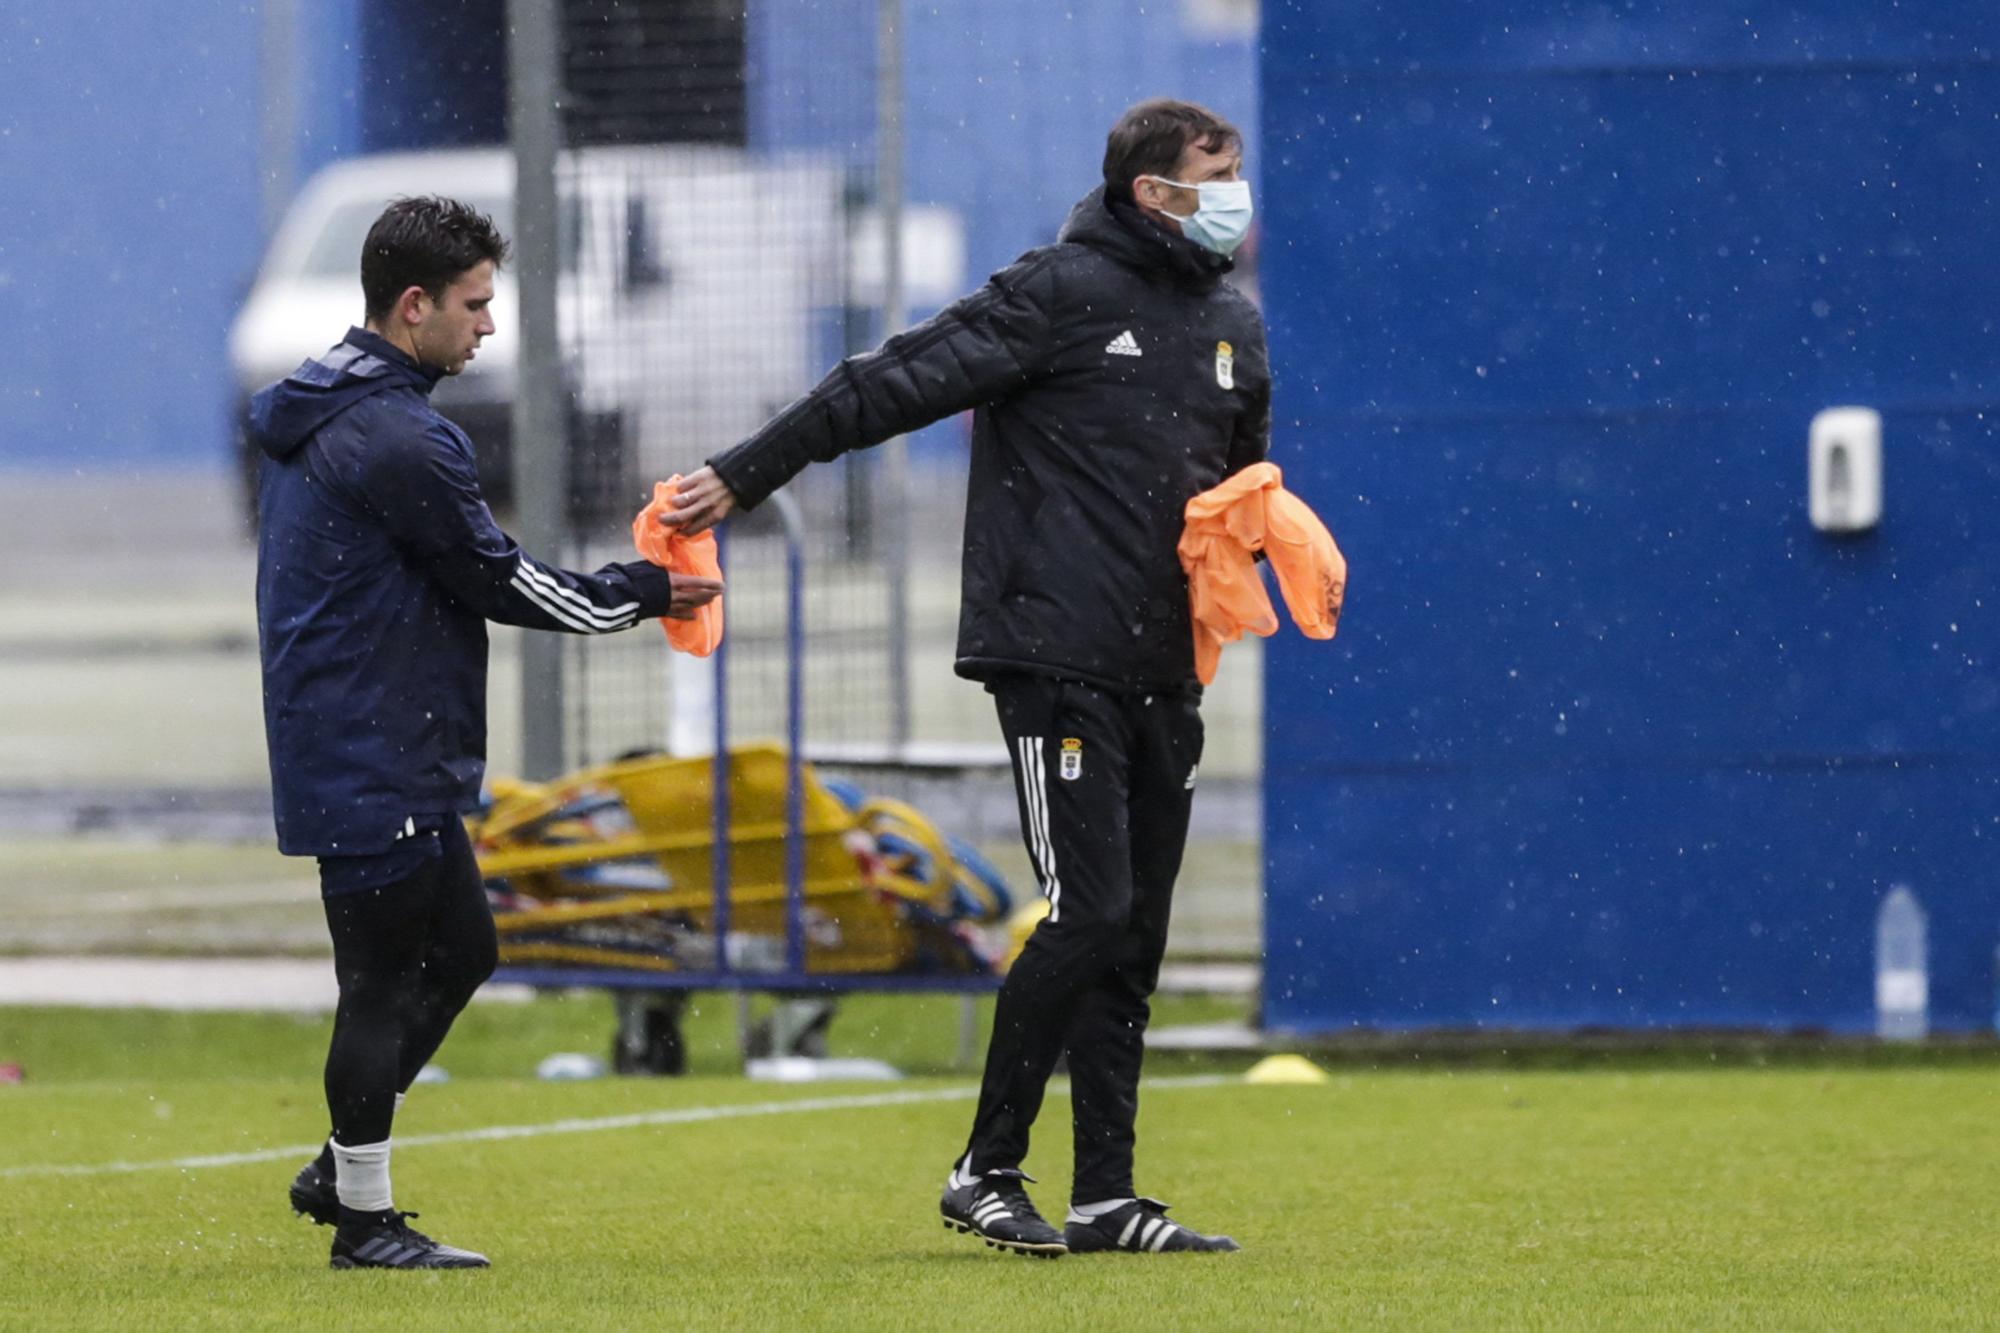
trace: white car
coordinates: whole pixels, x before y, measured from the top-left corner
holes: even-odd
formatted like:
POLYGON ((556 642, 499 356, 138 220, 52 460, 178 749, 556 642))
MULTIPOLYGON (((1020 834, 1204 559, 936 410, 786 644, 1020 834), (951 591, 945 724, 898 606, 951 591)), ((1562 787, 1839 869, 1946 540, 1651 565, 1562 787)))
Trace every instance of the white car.
MULTIPOLYGON (((641 482, 690 468, 750 432, 814 381, 841 349, 826 334, 880 298, 880 219, 854 201, 843 165, 810 155, 765 156, 714 145, 574 149, 559 164, 561 256, 557 306, 570 400, 570 514, 593 521, 634 510, 647 498, 641 482)), ((314 175, 288 210, 230 333, 229 349, 241 400, 326 349, 363 316, 358 261, 367 230, 391 199, 418 194, 446 195, 478 207, 511 237, 514 161, 505 149, 458 149, 361 157, 333 164, 314 175)), ((511 414, 518 377, 516 271, 511 265, 496 276, 495 333, 464 373, 441 382, 432 399, 475 442, 484 492, 500 508, 510 501, 511 414)), ((963 229, 948 210, 924 208, 905 214, 906 289, 912 302, 948 300, 957 293, 964 265, 963 229)), ((253 507, 258 460, 246 442, 241 449, 253 507)))
MULTIPOLYGON (((512 233, 514 163, 505 149, 385 154, 342 161, 315 173, 286 213, 229 334, 229 353, 242 407, 258 389, 288 374, 307 358, 323 352, 364 317, 358 263, 367 231, 389 202, 399 197, 430 193, 456 198, 490 215, 505 235, 512 233)), ((496 278, 493 309, 497 331, 465 371, 440 383, 433 398, 440 410, 467 430, 477 448, 483 489, 495 504, 511 501, 511 414, 518 374, 518 305, 514 273, 504 268, 496 278)), ((584 420, 572 414, 572 477, 618 469, 619 429, 615 416, 584 420)), ((577 204, 572 201, 563 240, 563 286, 572 290, 589 231, 578 226, 577 204)), ((246 440, 240 440, 250 507, 254 508, 258 457, 246 440)), ((606 270, 624 256, 591 255, 592 268, 606 270)), ((665 275, 633 274, 642 283, 665 275)), ((559 300, 559 308, 573 308, 574 300, 559 300)))

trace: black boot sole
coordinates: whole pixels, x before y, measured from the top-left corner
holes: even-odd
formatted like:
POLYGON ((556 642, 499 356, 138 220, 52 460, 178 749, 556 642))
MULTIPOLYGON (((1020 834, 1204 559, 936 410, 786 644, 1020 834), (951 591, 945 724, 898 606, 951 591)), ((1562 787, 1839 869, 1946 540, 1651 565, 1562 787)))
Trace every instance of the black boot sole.
POLYGON ((1241 1252, 1241 1246, 1226 1247, 1202 1247, 1173 1250, 1153 1251, 1122 1248, 1112 1243, 1107 1242, 1099 1244, 1069 1244, 1068 1252, 1074 1254, 1090 1254, 1153 1255, 1206 1253, 1215 1254, 1241 1252))
POLYGON ((1046 1259, 1058 1259, 1069 1253, 1067 1245, 1061 1242, 1036 1244, 996 1238, 980 1230, 975 1226, 945 1217, 942 1219, 945 1230, 976 1236, 989 1247, 1021 1254, 1030 1257, 1046 1259))

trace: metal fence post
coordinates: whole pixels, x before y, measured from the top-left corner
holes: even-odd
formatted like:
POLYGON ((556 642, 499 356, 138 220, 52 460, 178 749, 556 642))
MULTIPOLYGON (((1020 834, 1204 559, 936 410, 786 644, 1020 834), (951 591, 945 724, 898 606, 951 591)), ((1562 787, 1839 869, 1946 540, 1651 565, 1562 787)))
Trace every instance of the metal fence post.
MULTIPOLYGON (((507 0, 510 134, 515 162, 513 258, 518 281, 520 357, 512 414, 512 468, 519 535, 524 547, 546 559, 560 559, 563 548, 567 467, 565 389, 557 310, 560 249, 556 173, 562 137, 562 49, 556 0, 507 0)), ((564 639, 556 634, 530 633, 521 638, 522 764, 528 777, 547 780, 565 769, 564 639)))
MULTIPOLYGON (((884 257, 883 337, 900 332, 905 322, 903 246, 904 164, 902 45, 902 0, 878 0, 877 180, 877 201, 883 217, 884 257)), ((900 756, 912 738, 912 704, 909 665, 910 610, 909 571, 911 490, 907 439, 899 437, 886 443, 881 493, 888 520, 882 527, 888 590, 888 648, 891 701, 890 737, 893 753, 900 756)))
POLYGON ((796 977, 805 976, 807 947, 804 918, 805 835, 803 801, 803 704, 804 636, 803 595, 805 524, 800 507, 793 497, 780 490, 771 498, 784 526, 786 546, 786 672, 785 915, 786 971, 796 977))
MULTIPOLYGON (((724 976, 733 971, 727 944, 732 923, 731 878, 733 874, 732 835, 731 756, 729 750, 728 685, 729 644, 726 631, 713 656, 715 679, 714 724, 714 749, 711 759, 711 795, 712 835, 711 868, 712 892, 712 926, 715 942, 715 971, 724 976)), ((726 580, 729 568, 727 531, 718 527, 715 532, 717 560, 726 580)))

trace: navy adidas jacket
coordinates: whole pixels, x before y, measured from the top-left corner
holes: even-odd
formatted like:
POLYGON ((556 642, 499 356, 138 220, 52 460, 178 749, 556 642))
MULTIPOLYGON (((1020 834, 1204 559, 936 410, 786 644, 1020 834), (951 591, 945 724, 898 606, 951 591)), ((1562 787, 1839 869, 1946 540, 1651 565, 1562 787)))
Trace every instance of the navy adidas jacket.
POLYGON ((440 376, 371 332, 352 328, 340 345, 254 396, 249 425, 262 451, 257 599, 266 727, 280 850, 295 855, 365 855, 387 850, 412 815, 466 811, 477 802, 484 771, 488 619, 536 629, 605 634, 663 614, 671 604, 671 576, 649 563, 611 564, 588 576, 539 563, 497 526, 479 490, 472 444, 464 432, 433 409, 428 396, 440 376))

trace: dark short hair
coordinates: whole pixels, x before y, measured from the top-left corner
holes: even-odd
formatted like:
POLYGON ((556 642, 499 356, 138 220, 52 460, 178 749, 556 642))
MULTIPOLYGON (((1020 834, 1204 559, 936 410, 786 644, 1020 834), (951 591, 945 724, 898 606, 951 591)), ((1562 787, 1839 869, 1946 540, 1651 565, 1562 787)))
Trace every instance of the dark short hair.
POLYGON ((1201 105, 1162 97, 1142 102, 1128 109, 1109 132, 1102 166, 1107 198, 1132 203, 1131 183, 1137 176, 1150 175, 1169 177, 1189 145, 1198 145, 1204 152, 1217 153, 1229 147, 1241 147, 1242 135, 1232 124, 1201 105))
POLYGON ((369 228, 361 256, 361 277, 367 318, 374 319, 389 313, 404 290, 416 285, 438 300, 447 286, 485 259, 499 267, 505 262, 510 247, 489 216, 462 202, 433 195, 394 200, 369 228))

